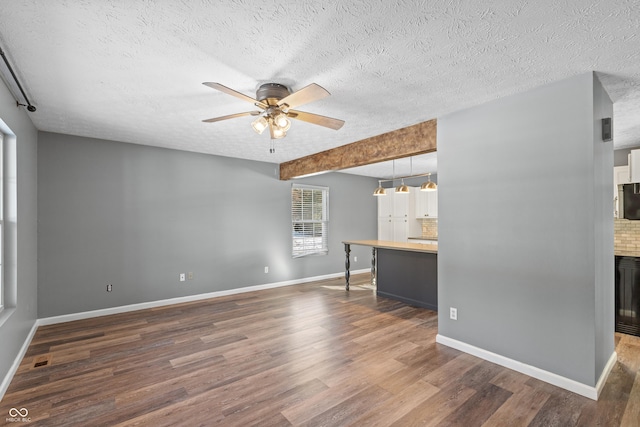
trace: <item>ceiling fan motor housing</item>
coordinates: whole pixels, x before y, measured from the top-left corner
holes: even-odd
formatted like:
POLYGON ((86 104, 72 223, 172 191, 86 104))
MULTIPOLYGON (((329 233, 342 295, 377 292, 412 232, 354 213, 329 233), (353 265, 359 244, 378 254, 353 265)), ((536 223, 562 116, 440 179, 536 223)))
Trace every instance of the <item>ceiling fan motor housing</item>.
POLYGON ((275 83, 267 83, 261 85, 258 89, 256 93, 256 97, 258 101, 264 102, 270 105, 276 105, 279 100, 284 98, 290 94, 289 89, 285 86, 281 84, 275 83))

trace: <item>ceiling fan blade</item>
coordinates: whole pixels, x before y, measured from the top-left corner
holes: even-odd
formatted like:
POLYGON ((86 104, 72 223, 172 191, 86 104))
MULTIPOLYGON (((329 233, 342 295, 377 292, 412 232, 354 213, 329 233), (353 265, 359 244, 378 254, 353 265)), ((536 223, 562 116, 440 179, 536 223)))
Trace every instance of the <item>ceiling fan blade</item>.
POLYGON ((301 105, 324 98, 330 95, 328 91, 322 87, 314 83, 313 83, 293 93, 278 101, 277 105, 280 106, 287 104, 289 108, 294 108, 301 105))
POLYGON ((203 85, 207 86, 225 93, 251 103, 265 109, 269 106, 251 97, 234 90, 218 83, 212 82, 203 82, 203 85))
POLYGON ((337 130, 341 128, 345 122, 341 120, 320 115, 306 112, 293 110, 289 110, 287 114, 288 117, 299 120, 322 126, 337 130))
POLYGON ((237 113, 229 115, 213 118, 202 120, 202 122, 205 122, 210 123, 225 120, 249 115, 256 116, 262 114, 262 112, 260 111, 249 111, 251 112, 247 112, 237 113))

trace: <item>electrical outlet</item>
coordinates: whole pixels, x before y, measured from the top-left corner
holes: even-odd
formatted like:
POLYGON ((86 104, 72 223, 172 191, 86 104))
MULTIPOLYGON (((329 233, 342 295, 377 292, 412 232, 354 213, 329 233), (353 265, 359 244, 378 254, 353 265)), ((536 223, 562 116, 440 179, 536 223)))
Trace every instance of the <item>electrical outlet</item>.
POLYGON ((357 256, 354 256, 354 262, 357 262, 358 258, 357 260, 357 256))
POLYGON ((453 320, 457 320, 457 308, 450 307, 450 319, 453 320))
POLYGON ((264 268, 264 273, 269 273, 269 268, 270 267, 266 266, 264 268))
POLYGON ((112 292, 112 284, 107 284, 106 291, 108 292, 112 292))
POLYGON ((179 280, 180 282, 184 282, 186 279, 186 274, 184 273, 180 273, 179 276, 179 280))
POLYGON ((194 276, 194 273, 192 272, 188 272, 187 277, 188 280, 193 280, 194 276))

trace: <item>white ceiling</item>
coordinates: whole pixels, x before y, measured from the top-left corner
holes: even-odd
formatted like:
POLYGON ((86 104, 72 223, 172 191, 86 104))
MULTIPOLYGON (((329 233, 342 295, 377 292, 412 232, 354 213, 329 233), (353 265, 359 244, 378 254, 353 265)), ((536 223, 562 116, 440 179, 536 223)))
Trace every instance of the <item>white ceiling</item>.
MULTIPOLYGON (((367 138, 584 72, 597 71, 614 103, 614 141, 616 149, 640 145, 640 3, 636 0, 441 0, 361 0, 345 2, 282 0, 179 1, 175 0, 0 0, 0 44, 12 63, 38 112, 30 113, 35 126, 41 130, 278 163, 367 138), (269 135, 256 135, 250 127, 252 116, 205 124, 200 120, 255 109, 251 104, 201 85, 206 81, 217 82, 253 97, 259 84, 276 81, 297 90, 315 81, 333 95, 297 109, 346 120, 345 126, 337 131, 295 120, 286 138, 276 142, 276 154, 269 154, 269 135)), ((380 166, 361 167, 349 172, 380 177, 391 176, 390 163, 380 166)), ((413 173, 435 171, 435 154, 413 160, 413 173)))

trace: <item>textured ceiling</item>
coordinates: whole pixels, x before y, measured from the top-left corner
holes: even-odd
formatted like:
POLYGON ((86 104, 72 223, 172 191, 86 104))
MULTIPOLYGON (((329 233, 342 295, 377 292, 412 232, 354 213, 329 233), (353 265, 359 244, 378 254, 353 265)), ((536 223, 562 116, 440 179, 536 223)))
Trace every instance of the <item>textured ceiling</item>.
MULTIPOLYGON (((49 131, 278 163, 404 127, 577 74, 596 70, 615 104, 614 141, 616 148, 640 145, 640 52, 637 31, 640 26, 640 3, 636 0, 507 0, 463 1, 355 0, 350 2, 245 0, 204 1, 186 0, 0 0, 0 46, 5 50, 37 111, 30 116, 38 129, 49 131), (276 142, 276 154, 269 154, 269 135, 255 135, 250 126, 252 116, 214 123, 201 123, 202 119, 252 110, 251 104, 201 85, 206 81, 217 82, 251 96, 262 82, 278 82, 297 90, 315 81, 333 95, 297 109, 346 120, 345 126, 337 131, 295 120, 286 138, 276 142)), ((354 173, 384 177, 391 175, 390 164, 354 169, 354 173)), ((436 162, 433 155, 413 160, 414 173, 434 170, 436 162)))

